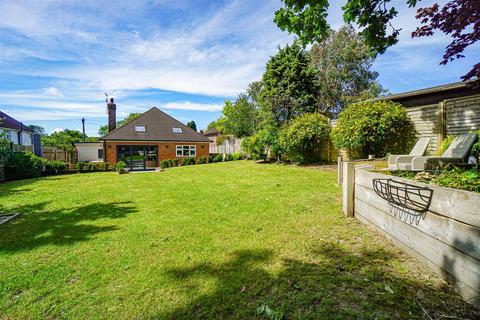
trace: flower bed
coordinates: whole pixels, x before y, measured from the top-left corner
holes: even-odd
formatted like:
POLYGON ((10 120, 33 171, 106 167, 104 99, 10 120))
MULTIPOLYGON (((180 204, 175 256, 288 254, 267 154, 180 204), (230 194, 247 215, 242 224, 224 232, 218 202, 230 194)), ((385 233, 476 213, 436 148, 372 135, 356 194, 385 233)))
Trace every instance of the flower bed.
POLYGON ((404 171, 396 171, 391 174, 396 176, 406 178, 425 183, 459 189, 476 192, 480 192, 480 169, 462 170, 456 169, 454 170, 446 170, 434 172, 428 172, 424 171, 420 172, 404 171))

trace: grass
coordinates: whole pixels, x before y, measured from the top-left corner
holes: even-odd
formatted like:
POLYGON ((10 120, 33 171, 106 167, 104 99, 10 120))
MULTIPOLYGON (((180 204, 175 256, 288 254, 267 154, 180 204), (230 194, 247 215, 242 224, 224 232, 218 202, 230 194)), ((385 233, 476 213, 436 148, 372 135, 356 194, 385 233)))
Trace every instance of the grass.
POLYGON ((187 319, 191 318, 214 319, 395 319, 439 317, 443 315, 472 318, 475 312, 428 270, 397 250, 381 237, 352 219, 344 218, 341 213, 340 191, 335 184, 335 172, 296 167, 257 164, 248 161, 170 168, 164 172, 121 175, 113 173, 90 173, 52 177, 0 184, 0 201, 3 212, 23 212, 23 216, 0 227, 0 318, 61 319, 187 319))

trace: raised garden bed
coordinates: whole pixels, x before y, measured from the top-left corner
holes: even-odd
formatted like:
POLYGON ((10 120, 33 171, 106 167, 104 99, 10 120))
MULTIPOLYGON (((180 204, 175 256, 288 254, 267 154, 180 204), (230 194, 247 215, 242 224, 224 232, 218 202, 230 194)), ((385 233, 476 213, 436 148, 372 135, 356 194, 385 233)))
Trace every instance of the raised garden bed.
POLYGON ((463 170, 459 169, 455 169, 453 170, 446 170, 434 172, 428 172, 424 171, 420 172, 404 171, 396 171, 390 172, 391 175, 429 184, 476 192, 480 193, 480 170, 478 169, 463 170))

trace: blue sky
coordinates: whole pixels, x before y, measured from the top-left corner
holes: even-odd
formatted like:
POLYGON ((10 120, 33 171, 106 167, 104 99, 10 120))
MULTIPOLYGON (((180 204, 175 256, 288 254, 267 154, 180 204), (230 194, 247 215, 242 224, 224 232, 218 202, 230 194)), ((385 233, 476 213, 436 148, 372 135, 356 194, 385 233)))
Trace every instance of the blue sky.
MULTIPOLYGON (((131 112, 143 112, 155 105, 185 123, 195 119, 199 128, 204 128, 211 121, 219 117, 224 100, 233 98, 251 82, 260 79, 266 62, 277 51, 277 47, 292 41, 293 37, 279 30, 272 21, 275 10, 281 6, 280 0, 185 1, 181 0, 123 1, 54 1, 36 1, 2 0, 0 4, 0 109, 24 123, 43 125, 49 133, 56 129, 81 129, 81 118, 85 116, 87 135, 96 136, 98 127, 106 122, 104 91, 116 98, 118 117, 122 118, 131 112)), ((380 73, 379 82, 392 92, 402 92, 457 81, 476 61, 472 58, 480 56, 479 45, 467 50, 467 58, 442 66, 438 64, 449 38, 439 35, 426 39, 411 39, 409 35, 417 24, 414 10, 402 7, 394 25, 403 29, 399 43, 377 59, 373 68, 380 73)), ((330 8, 329 21, 337 29, 342 23, 340 2, 330 8)), ((419 4, 428 5, 434 1, 424 0, 419 4)))

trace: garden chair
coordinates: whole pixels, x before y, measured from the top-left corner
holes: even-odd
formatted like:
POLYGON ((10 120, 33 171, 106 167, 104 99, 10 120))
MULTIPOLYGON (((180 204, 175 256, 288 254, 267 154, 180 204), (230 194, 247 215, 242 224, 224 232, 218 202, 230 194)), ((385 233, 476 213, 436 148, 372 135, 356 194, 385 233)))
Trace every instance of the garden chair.
POLYGON ((423 137, 419 139, 418 139, 415 145, 409 154, 410 155, 393 155, 389 156, 388 161, 388 168, 391 170, 398 170, 397 161, 399 157, 409 157, 412 159, 417 156, 423 156, 425 153, 427 149, 430 139, 429 137, 423 137))
POLYGON ((408 158, 404 157, 399 157, 397 160, 398 170, 405 170, 420 171, 425 170, 434 170, 440 166, 440 163, 446 164, 451 163, 456 163, 458 164, 467 163, 471 150, 477 139, 477 134, 463 134, 456 137, 441 157, 429 156, 408 158))

